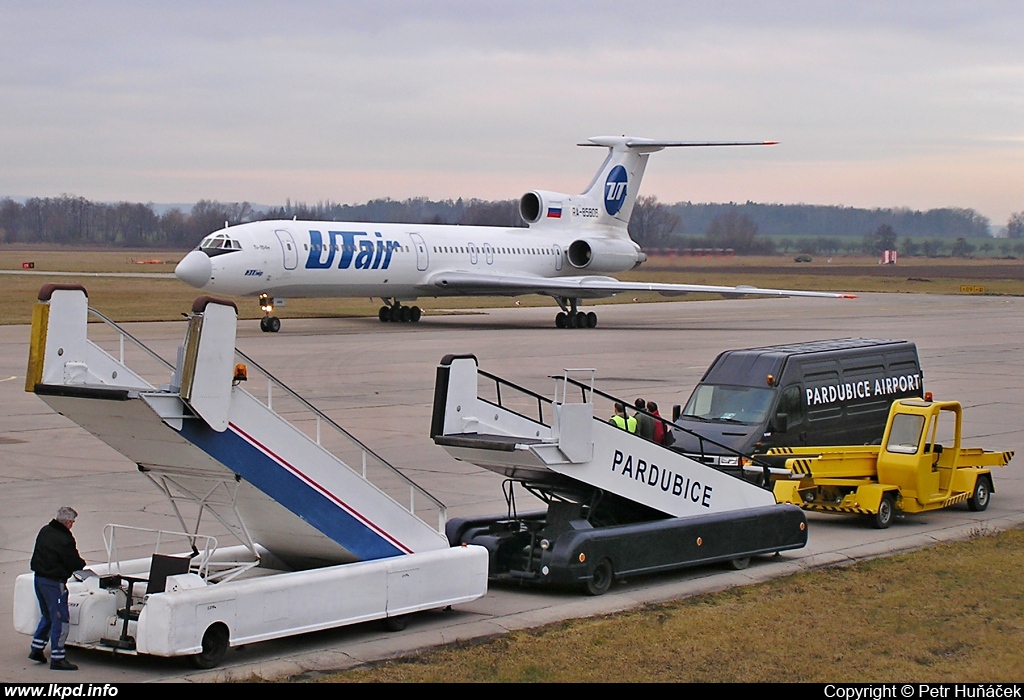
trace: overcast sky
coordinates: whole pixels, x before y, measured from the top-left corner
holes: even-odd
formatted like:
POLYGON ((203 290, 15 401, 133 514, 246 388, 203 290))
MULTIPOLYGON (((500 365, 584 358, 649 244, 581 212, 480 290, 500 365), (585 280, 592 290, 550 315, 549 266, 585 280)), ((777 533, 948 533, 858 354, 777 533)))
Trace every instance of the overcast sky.
POLYGON ((882 207, 974 207, 1000 227, 1011 212, 1024 210, 1024 2, 874 2, 527 2, 204 2, 46 3, 0 2, 0 196, 51 196, 67 192, 97 200, 192 202, 200 198, 278 204, 286 200, 360 203, 375 197, 516 198, 533 187, 576 193, 588 184, 603 154, 573 145, 591 135, 613 134, 684 140, 776 139, 782 144, 768 148, 680 150, 653 155, 641 192, 667 202, 748 201, 882 207))

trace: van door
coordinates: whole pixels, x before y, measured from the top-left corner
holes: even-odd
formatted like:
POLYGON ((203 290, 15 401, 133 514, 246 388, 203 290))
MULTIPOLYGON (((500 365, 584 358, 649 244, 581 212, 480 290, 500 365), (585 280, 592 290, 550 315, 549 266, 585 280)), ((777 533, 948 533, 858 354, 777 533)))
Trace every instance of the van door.
MULTIPOLYGON (((783 389, 776 413, 785 416, 786 424, 786 433, 780 435, 776 438, 773 434, 772 444, 782 446, 803 446, 808 444, 808 434, 806 422, 806 412, 804 408, 804 391, 801 385, 792 385, 783 389)), ((777 421, 777 417, 773 416, 773 421, 777 421)))

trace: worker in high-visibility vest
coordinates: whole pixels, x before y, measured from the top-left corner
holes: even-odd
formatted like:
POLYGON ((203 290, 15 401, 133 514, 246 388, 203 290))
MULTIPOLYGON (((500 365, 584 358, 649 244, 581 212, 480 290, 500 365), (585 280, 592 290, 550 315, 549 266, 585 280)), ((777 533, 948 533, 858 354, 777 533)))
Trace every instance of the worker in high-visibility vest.
POLYGON ((614 405, 614 414, 609 422, 619 428, 635 434, 637 431, 637 421, 635 417, 627 415, 625 407, 622 403, 616 402, 614 405))

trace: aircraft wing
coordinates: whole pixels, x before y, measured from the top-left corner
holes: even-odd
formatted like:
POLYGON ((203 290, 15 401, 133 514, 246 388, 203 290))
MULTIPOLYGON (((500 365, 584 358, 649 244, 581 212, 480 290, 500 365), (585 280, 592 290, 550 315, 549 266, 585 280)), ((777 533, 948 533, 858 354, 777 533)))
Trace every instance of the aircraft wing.
POLYGON ((512 296, 532 293, 572 298, 600 298, 628 292, 655 292, 665 296, 680 296, 691 293, 715 293, 730 297, 752 295, 839 298, 857 298, 854 294, 761 288, 743 285, 736 287, 688 284, 672 284, 622 281, 606 276, 576 276, 549 278, 526 276, 492 275, 461 271, 439 272, 429 279, 430 286, 443 288, 454 294, 477 295, 512 296))

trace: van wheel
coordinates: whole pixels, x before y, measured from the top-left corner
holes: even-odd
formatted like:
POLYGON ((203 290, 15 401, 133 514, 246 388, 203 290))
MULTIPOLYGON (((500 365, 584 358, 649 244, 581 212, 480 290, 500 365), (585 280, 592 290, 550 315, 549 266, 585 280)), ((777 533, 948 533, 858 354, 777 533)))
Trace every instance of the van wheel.
POLYGON ((872 518, 872 526, 876 529, 885 529, 889 527, 894 516, 895 506, 895 500, 891 493, 886 493, 882 498, 877 512, 872 518))
POLYGON ((202 641, 202 651, 198 654, 192 656, 191 660, 194 666, 201 669, 210 669, 216 667, 223 659, 229 646, 229 635, 227 627, 222 623, 215 623, 208 628, 204 634, 202 641))
POLYGON ((393 632, 398 632, 407 628, 409 615, 400 615, 384 618, 384 625, 387 630, 393 632))
POLYGON ((986 510, 989 504, 991 495, 991 489, 988 477, 983 475, 977 478, 974 490, 972 495, 968 500, 968 505, 971 511, 979 512, 986 510))
POLYGON ((740 558, 729 560, 728 564, 730 568, 737 571, 744 570, 749 566, 750 561, 750 557, 744 557, 740 558))
POLYGON ((586 591, 589 595, 596 596, 601 595, 608 591, 611 585, 613 577, 613 571, 612 562, 607 558, 600 561, 594 568, 591 579, 585 582, 585 587, 586 591))

